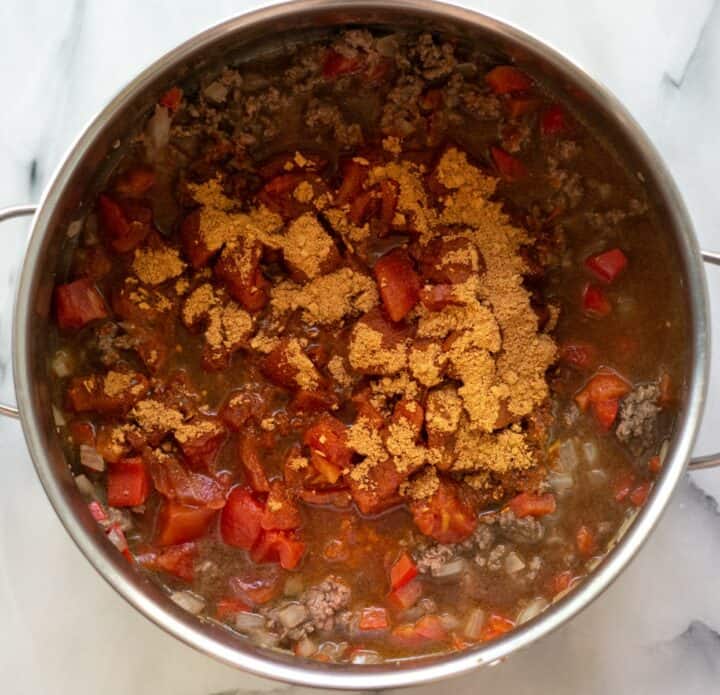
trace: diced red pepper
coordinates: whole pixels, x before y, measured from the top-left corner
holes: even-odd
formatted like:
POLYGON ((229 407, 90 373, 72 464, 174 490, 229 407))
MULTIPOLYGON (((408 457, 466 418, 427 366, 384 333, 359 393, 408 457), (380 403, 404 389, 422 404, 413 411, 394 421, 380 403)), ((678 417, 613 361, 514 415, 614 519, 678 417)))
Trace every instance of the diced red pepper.
POLYGON ((543 112, 540 118, 540 131, 542 135, 546 137, 558 135, 566 130, 567 125, 566 120, 566 115, 564 109, 559 105, 555 104, 546 108, 543 112))
POLYGON ((527 75, 517 68, 506 65, 502 65, 494 68, 487 73, 485 77, 485 81, 496 94, 509 94, 526 90, 532 87, 533 82, 527 75))
POLYGON ((421 282, 407 251, 399 248, 393 250, 386 254, 377 261, 374 268, 374 273, 384 307, 392 321, 401 321, 418 302, 420 295, 421 282))
POLYGON ((517 518, 522 518, 528 516, 541 516, 554 513, 556 509, 556 501, 554 495, 550 493, 540 494, 535 494, 524 492, 515 497, 509 502, 508 506, 517 518))
POLYGON ((251 557, 256 563, 278 562, 283 569, 290 570, 296 568, 300 562, 305 550, 305 543, 298 539, 293 532, 281 531, 264 531, 256 545, 251 549, 251 557))
POLYGON ((327 49, 323 61, 322 68, 322 72, 324 79, 333 80, 343 75, 359 72, 364 67, 364 62, 359 54, 351 57, 344 55, 333 49, 327 49))
POLYGON ((183 90, 176 86, 173 86, 161 96, 158 102, 160 105, 166 107, 172 114, 179 108, 183 95, 183 90))
POLYGON ((206 508, 189 507, 167 499, 163 504, 158 517, 158 534, 157 543, 162 546, 173 545, 198 539, 205 534, 217 510, 206 508))
POLYGON ((106 318, 108 313, 104 300, 94 283, 89 278, 83 278, 73 282, 57 286, 55 290, 55 306, 58 325, 61 329, 72 328, 80 328, 94 320, 106 318))
POLYGON ((609 431, 616 419, 619 408, 619 399, 606 399, 608 400, 597 401, 592 403, 593 412, 602 429, 609 431))
POLYGON ((261 524, 264 512, 264 507, 247 488, 236 487, 231 492, 221 513, 220 526, 221 536, 226 544, 250 550, 258 540, 262 532, 261 524))
POLYGON ((496 146, 491 146, 490 150, 493 161, 500 175, 504 180, 512 182, 527 177, 527 170, 524 164, 518 159, 501 148, 496 146))
POLYGON ((194 561, 196 553, 195 543, 189 542, 167 547, 159 552, 150 552, 141 554, 136 557, 138 563, 151 570, 171 574, 189 582, 194 579, 194 561))
POLYGON ((263 516, 261 520, 261 527, 265 530, 290 530, 299 528, 302 522, 299 509, 294 501, 290 496, 285 483, 275 479, 271 484, 269 494, 266 502, 263 516))
POLYGON ((109 465, 109 469, 107 473, 107 494, 108 504, 115 507, 131 507, 143 504, 146 500, 150 491, 150 480, 143 460, 139 457, 125 458, 109 465))
POLYGON ((585 266, 600 280, 608 284, 612 283, 623 271, 627 267, 628 260, 623 251, 618 248, 614 248, 607 251, 588 257, 585 261, 585 266))
POLYGON ((217 601, 215 614, 218 620, 223 620, 236 615, 242 612, 251 612, 250 606, 242 600, 235 598, 224 598, 217 601))
POLYGON ((594 534, 586 525, 582 525, 576 533, 576 545, 581 555, 588 557, 592 556, 596 550, 597 544, 596 539, 594 534))
POLYGON ((651 482, 644 482, 633 489, 629 496, 630 502, 636 507, 640 507, 644 505, 649 495, 651 488, 651 482))
POLYGON ((593 318, 603 318, 610 314, 612 310, 612 306, 601 287, 589 283, 585 285, 582 294, 582 306, 585 314, 593 318))
POLYGON ((403 586, 417 576, 418 572, 417 566, 407 552, 403 552, 399 559, 395 562, 390 571, 390 579, 392 589, 397 589, 403 586))
POLYGON ((388 602, 390 606, 399 611, 407 609, 415 605, 423 592, 423 586, 419 579, 413 579, 404 585, 390 592, 388 596, 388 602))
POLYGON ((365 607, 361 612, 358 626, 360 630, 377 631, 386 630, 389 626, 389 622, 387 612, 383 607, 365 607))

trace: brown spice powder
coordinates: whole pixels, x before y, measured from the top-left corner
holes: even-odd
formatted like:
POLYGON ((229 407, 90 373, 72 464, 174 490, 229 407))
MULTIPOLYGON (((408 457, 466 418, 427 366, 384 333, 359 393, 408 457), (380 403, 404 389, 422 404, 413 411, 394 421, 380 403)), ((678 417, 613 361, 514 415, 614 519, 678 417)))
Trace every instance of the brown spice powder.
POLYGON ((170 279, 178 277, 184 272, 186 265, 181 259, 178 249, 166 246, 161 248, 152 248, 136 249, 131 269, 143 283, 151 285, 158 285, 170 279))

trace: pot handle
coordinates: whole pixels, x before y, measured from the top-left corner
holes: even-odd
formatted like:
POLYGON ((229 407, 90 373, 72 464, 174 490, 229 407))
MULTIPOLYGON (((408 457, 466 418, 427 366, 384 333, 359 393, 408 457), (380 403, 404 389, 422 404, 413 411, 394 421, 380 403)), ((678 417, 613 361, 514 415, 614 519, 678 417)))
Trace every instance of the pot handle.
MULTIPOLYGON (((720 466, 720 452, 699 457, 692 458, 688 465, 688 470, 700 470, 720 466)), ((701 254, 703 259, 706 263, 720 266, 720 253, 704 251, 701 254)))
MULTIPOLYGON (((25 205, 21 206, 14 206, 0 209, 0 222, 17 217, 33 215, 37 209, 37 205, 25 205)), ((0 415, 10 417, 15 419, 19 419, 19 412, 16 405, 0 403, 0 415)))

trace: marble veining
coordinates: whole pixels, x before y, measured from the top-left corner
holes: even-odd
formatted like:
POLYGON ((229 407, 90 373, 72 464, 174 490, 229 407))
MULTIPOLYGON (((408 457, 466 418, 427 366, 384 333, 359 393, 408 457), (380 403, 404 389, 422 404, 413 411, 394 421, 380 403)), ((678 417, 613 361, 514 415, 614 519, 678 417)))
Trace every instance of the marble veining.
MULTIPOLYGON (((0 469, 0 691, 9 695, 48 693, 60 695, 155 695, 227 695, 300 691, 232 670, 178 643, 133 611, 100 580, 63 531, 36 478, 17 422, 0 421, 0 440, 4 454, 0 469)), ((715 588, 720 572, 720 470, 686 476, 662 521, 634 562, 603 597, 565 627, 502 664, 454 681, 458 693, 491 692, 566 695, 712 693, 720 691, 720 601, 715 588)), ((262 2, 163 0, 105 3, 82 0, 5 0, 0 5, 0 75, 4 96, 0 113, 0 206, 37 201, 53 170, 82 127, 127 80, 174 45, 219 20, 260 6, 262 2)), ((510 21, 561 50, 614 91, 648 132, 668 164, 684 196, 703 247, 720 251, 720 198, 717 194, 720 108, 720 3, 709 0, 583 0, 547 0, 541 4, 524 0, 465 0, 465 5, 510 21)), ((13 290, 25 241, 24 221, 3 224, 0 274, 0 399, 12 400, 8 347, 13 290)), ((716 361, 697 453, 720 449, 720 366, 716 361)), ((720 268, 708 269, 715 342, 720 341, 720 268)), ((416 690, 438 694, 445 685, 431 685, 416 690)))

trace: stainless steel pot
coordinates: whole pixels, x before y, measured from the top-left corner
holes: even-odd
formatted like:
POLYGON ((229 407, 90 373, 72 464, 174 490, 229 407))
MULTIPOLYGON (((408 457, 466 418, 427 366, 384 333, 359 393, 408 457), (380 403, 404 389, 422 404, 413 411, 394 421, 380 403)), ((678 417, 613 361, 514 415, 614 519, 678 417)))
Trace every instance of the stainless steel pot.
MULTIPOLYGON (((51 503, 71 536, 94 567, 129 603, 172 635, 222 661, 260 675, 309 686, 350 689, 371 689, 415 685, 467 672, 477 666, 492 664, 557 628, 594 600, 622 571, 654 528, 688 462, 704 406, 709 360, 709 318, 702 258, 686 209, 666 167, 640 127, 610 93, 560 54, 514 27, 464 9, 423 0, 359 0, 305 0, 253 12, 205 31, 164 56, 123 89, 89 125, 66 155, 38 205, 0 210, 0 220, 33 213, 32 230, 19 282, 14 316, 13 359, 17 407, 0 405, 1 413, 20 418, 35 467, 51 503), (115 143, 141 122, 160 93, 177 79, 206 65, 231 50, 253 55, 346 23, 389 25, 441 31, 486 43, 499 53, 505 53, 532 72, 580 89, 634 169, 642 174, 665 220, 668 239, 676 259, 677 282, 684 292, 688 316, 687 363, 680 414, 661 475, 648 502, 611 551, 582 584, 535 619, 500 639, 470 650, 444 656, 371 666, 323 664, 261 649, 212 623, 203 622, 182 610, 122 558, 93 521, 75 485, 58 440, 52 416, 46 375, 47 329, 58 251, 63 241, 63 225, 76 214, 97 170, 104 164, 115 143)), ((720 464, 720 454, 689 462, 695 468, 720 464)), ((707 262, 720 263, 720 255, 702 254, 707 262)))

